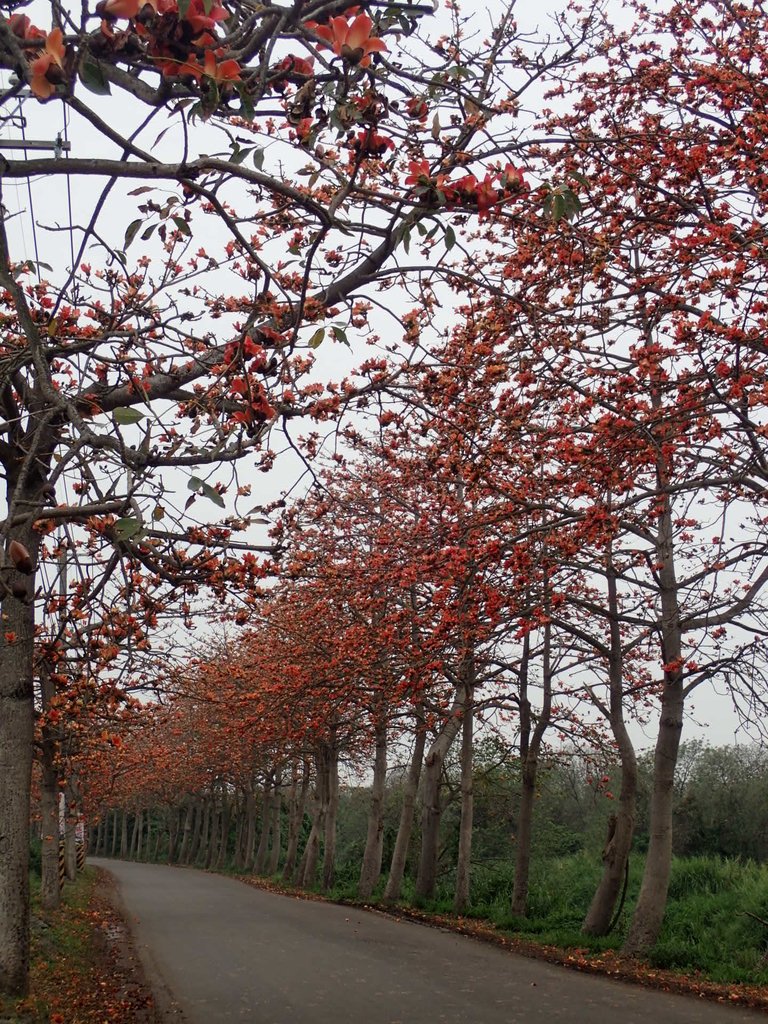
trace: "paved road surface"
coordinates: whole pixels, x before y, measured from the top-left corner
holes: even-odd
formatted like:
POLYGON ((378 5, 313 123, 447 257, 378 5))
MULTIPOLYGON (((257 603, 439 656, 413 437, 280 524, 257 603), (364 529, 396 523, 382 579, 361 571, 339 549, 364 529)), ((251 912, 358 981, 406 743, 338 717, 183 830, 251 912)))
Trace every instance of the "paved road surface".
POLYGON ((267 893, 228 878, 192 870, 108 860, 94 860, 117 878, 126 914, 162 1006, 170 993, 177 1005, 168 1019, 196 1024, 472 1024, 756 1024, 767 1020, 763 1014, 677 995, 669 995, 573 971, 515 955, 468 938, 358 910, 267 893))

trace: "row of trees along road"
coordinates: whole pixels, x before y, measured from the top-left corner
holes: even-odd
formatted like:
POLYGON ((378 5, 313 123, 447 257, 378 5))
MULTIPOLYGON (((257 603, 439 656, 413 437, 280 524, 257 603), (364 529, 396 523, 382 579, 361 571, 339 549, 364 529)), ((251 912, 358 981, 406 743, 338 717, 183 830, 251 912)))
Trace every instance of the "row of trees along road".
MULTIPOLYGON (((389 289, 396 323, 399 292, 426 292, 462 258, 456 242, 467 217, 497 215, 513 221, 522 205, 541 208, 540 196, 526 191, 518 168, 519 132, 514 116, 522 97, 547 67, 568 58, 589 26, 541 48, 519 37, 511 12, 501 9, 489 38, 467 31, 458 12, 443 13, 439 29, 420 26, 434 5, 403 1, 348 9, 332 0, 260 7, 234 0, 107 0, 83 5, 56 0, 28 9, 12 2, 0 22, 0 66, 9 72, 3 104, 31 89, 25 110, 44 103, 42 123, 60 125, 63 109, 73 137, 87 139, 87 150, 20 160, 2 156, 2 183, 40 176, 64 199, 66 181, 74 185, 73 259, 63 255, 55 232, 48 237, 40 264, 23 258, 11 218, 0 228, 0 285, 3 294, 1 459, 6 483, 0 658, 0 991, 25 991, 29 943, 28 828, 36 709, 47 816, 62 764, 87 748, 80 726, 110 715, 123 671, 142 683, 140 659, 168 620, 188 621, 202 587, 223 600, 237 591, 244 600, 272 570, 270 552, 253 543, 252 480, 270 468, 293 420, 333 418, 374 384, 365 371, 342 389, 327 390, 313 353, 320 341, 355 342, 381 287, 389 289), (439 259, 400 259, 417 231, 429 236, 439 259), (78 709, 77 744, 61 736, 66 709, 78 709), (55 569, 66 546, 69 569, 58 587, 55 569), (440 187, 426 186, 413 166, 423 166, 440 187)), ((48 866, 54 844, 50 822, 43 827, 48 866)))
MULTIPOLYGON (((0 62, 50 108, 62 104, 100 137, 93 156, 2 161, 3 179, 39 174, 99 181, 72 268, 51 270, 14 259, 5 226, 0 237, 0 283, 3 289, 3 464, 7 487, 0 665, 0 988, 25 990, 28 946, 27 831, 37 681, 41 694, 38 740, 45 790, 66 767, 73 793, 95 813, 127 801, 185 807, 181 844, 213 829, 224 849, 235 792, 243 861, 252 857, 258 787, 270 822, 253 857, 271 867, 280 850, 275 809, 287 785, 291 807, 286 872, 306 883, 332 881, 340 758, 373 762, 371 814, 359 886, 368 894, 381 874, 381 803, 391 741, 411 736, 412 759, 386 895, 398 898, 419 787, 422 815, 417 894, 434 891, 444 758, 461 743, 461 826, 455 907, 467 907, 471 866, 474 721, 501 714, 518 733, 522 790, 513 909, 523 912, 537 767, 549 735, 590 745, 607 732, 623 763, 615 835, 585 928, 599 934, 609 926, 634 828, 637 777, 627 721, 638 714, 659 719, 646 874, 626 946, 642 954, 659 933, 669 877, 674 769, 688 694, 713 679, 730 685, 745 713, 762 702, 765 452, 765 169, 759 156, 766 129, 765 13, 759 4, 628 5, 636 23, 614 29, 601 5, 564 12, 551 43, 532 49, 509 11, 499 10, 488 38, 472 33, 452 5, 435 43, 418 4, 370 5, 370 17, 315 1, 290 8, 232 3, 105 0, 94 11, 53 3, 53 24, 38 28, 20 11, 0 22, 0 62), (331 422, 352 405, 360 413, 307 498, 284 511, 261 558, 253 549, 247 482, 238 466, 271 468, 281 432, 301 416, 331 422), (200 588, 239 602, 237 642, 177 674, 140 661, 171 619, 190 620, 200 588), (375 350, 354 376, 324 387, 314 355, 363 331, 375 350), (120 673, 166 692, 150 709, 126 701, 120 673), (109 220, 125 210, 127 180, 137 213, 116 239, 109 220), (137 126, 123 136, 109 108, 119 102, 137 126), (147 144, 164 112, 175 128, 147 144), (301 825, 308 807, 312 828, 300 854, 301 825), (75 582, 62 582, 65 545, 75 582), (208 156, 216 128, 225 154, 208 156)), ((316 429, 296 444, 312 457, 321 443, 316 429)))

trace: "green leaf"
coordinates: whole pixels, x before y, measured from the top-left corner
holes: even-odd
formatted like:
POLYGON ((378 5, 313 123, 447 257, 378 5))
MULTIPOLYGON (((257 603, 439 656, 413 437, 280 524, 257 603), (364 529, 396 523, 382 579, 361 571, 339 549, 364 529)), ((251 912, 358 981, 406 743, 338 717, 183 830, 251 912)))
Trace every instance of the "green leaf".
POLYGON ((224 508, 225 506, 225 501, 221 494, 213 487, 206 483, 202 483, 202 493, 219 507, 224 508))
POLYGON ((188 489, 192 491, 199 491, 203 488, 204 481, 199 478, 195 476, 191 476, 188 482, 188 489))
POLYGON ((128 227, 125 234, 123 249, 124 253, 128 249, 135 237, 138 231, 144 222, 142 217, 131 222, 128 227))
POLYGON ((152 224, 142 232, 141 236, 141 240, 145 241, 149 239, 155 230, 158 225, 152 224))
POLYGON ((254 165, 257 170, 262 170, 264 161, 264 148, 257 147, 254 151, 252 160, 254 165))
POLYGON ((142 525, 137 519, 130 517, 125 517, 117 520, 114 525, 114 530, 117 537, 122 540, 133 538, 143 532, 142 525))
POLYGON ((178 0, 178 16, 181 21, 186 18, 188 11, 190 6, 191 0, 178 0))
POLYGON ((111 95, 111 89, 110 84, 104 73, 102 66, 88 55, 82 60, 79 71, 79 78, 83 85, 90 91, 98 95, 111 95))
POLYGON ((317 349, 325 338, 325 328, 320 327, 315 331, 309 340, 308 345, 310 349, 317 349))
POLYGON ((346 332, 341 326, 334 325, 332 328, 336 339, 349 347, 351 347, 350 343, 347 336, 346 332))
POLYGON ((171 218, 181 234, 187 237, 191 237, 191 229, 186 221, 183 217, 175 216, 171 218))
POLYGON ((114 410, 113 414, 113 418, 116 423, 125 425, 138 423, 144 418, 144 414, 135 408, 119 408, 114 410))
POLYGON ((456 245, 456 238, 454 229, 450 225, 446 227, 444 238, 445 245, 448 252, 456 245))
POLYGON ((246 86, 241 83, 235 83, 236 90, 240 98, 241 104, 239 114, 247 120, 252 120, 255 113, 255 108, 246 86))
POLYGON ((249 147, 241 147, 235 142, 234 148, 229 158, 230 162, 236 165, 241 165, 248 156, 251 151, 249 147))
POLYGON ((571 170, 568 173, 569 176, 585 187, 589 187, 589 179, 583 174, 579 172, 571 170))

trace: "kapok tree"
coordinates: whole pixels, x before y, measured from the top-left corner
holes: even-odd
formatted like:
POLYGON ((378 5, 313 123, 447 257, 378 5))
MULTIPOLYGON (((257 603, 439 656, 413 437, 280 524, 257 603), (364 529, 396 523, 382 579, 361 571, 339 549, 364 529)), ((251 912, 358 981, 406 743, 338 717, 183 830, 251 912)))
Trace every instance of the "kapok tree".
POLYGON ((50 23, 36 24, 21 10, 0 21, 0 66, 17 76, 2 98, 6 102, 28 87, 44 114, 61 105, 90 138, 90 154, 1 161, 3 180, 43 174, 53 187, 67 177, 77 185, 78 222, 72 226, 75 257, 67 267, 49 244, 44 265, 16 255, 11 223, 0 226, 2 462, 6 483, 0 648, 0 797, 0 991, 25 991, 28 948, 27 833, 32 742, 35 605, 43 566, 67 528, 75 545, 95 553, 93 566, 78 583, 85 604, 116 573, 134 590, 162 584, 185 617, 198 587, 210 585, 223 596, 231 585, 250 585, 263 571, 252 554, 238 555, 232 533, 250 525, 243 502, 251 485, 237 477, 243 459, 266 471, 275 457, 269 441, 289 420, 303 414, 332 415, 353 395, 306 382, 315 348, 326 337, 341 341, 366 321, 373 285, 392 279, 429 281, 444 270, 439 263, 396 266, 395 252, 417 228, 431 247, 455 243, 449 219, 526 201, 513 155, 517 136, 511 119, 492 135, 486 127, 491 116, 512 117, 526 84, 537 80, 547 62, 524 57, 510 12, 501 15, 491 40, 474 42, 456 17, 436 47, 421 42, 417 23, 425 9, 414 3, 346 12, 327 0, 291 7, 253 7, 207 0, 104 0, 93 7, 55 2, 50 23), (502 81, 513 66, 520 81, 502 81))
MULTIPOLYGON (((547 382, 571 412, 552 448, 569 468, 563 493, 552 492, 551 502, 582 516, 603 517, 609 527, 587 564, 607 587, 613 576, 619 592, 597 614, 623 634, 603 650, 604 657, 632 648, 657 666, 651 674, 659 710, 651 831, 644 883, 627 941, 628 952, 646 952, 659 935, 671 872, 673 775, 688 698, 698 684, 718 673, 738 682, 753 697, 762 685, 764 590, 768 578, 764 523, 766 352, 765 261, 759 256, 766 231, 766 181, 759 155, 766 126, 762 68, 765 63, 765 13, 760 7, 702 4, 653 12, 640 3, 630 5, 637 23, 629 31, 606 24, 594 60, 564 75, 547 99, 553 108, 543 135, 563 138, 562 148, 540 148, 560 182, 576 181, 582 198, 582 214, 571 224, 564 216, 550 234, 550 245, 536 224, 517 231, 507 259, 498 260, 505 238, 495 231, 490 259, 509 289, 498 309, 506 319, 511 343, 524 346, 519 365, 534 392, 547 382), (745 680, 746 652, 759 668, 745 680)), ((617 694, 633 702, 635 694, 615 663, 617 694)), ((568 214, 564 197, 553 194, 551 202, 568 214)))

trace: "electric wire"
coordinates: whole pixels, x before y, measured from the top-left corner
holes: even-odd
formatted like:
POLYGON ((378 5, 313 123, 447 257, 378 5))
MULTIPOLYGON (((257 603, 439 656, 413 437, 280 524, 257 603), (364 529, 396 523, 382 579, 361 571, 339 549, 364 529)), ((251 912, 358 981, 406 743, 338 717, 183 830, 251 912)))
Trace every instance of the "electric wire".
MULTIPOLYGON (((75 253, 72 198, 70 175, 68 173, 65 177, 66 185, 68 213, 69 237, 71 263, 70 270, 74 275, 75 269, 75 253)), ((65 104, 62 105, 63 115, 63 137, 65 142, 69 142, 68 128, 69 122, 69 111, 65 104)), ((66 159, 69 160, 69 147, 65 147, 66 159)))
MULTIPOLYGON (((29 209, 32 228, 33 245, 35 256, 36 269, 39 277, 40 271, 40 259, 39 255, 33 196, 31 179, 28 175, 27 180, 27 188, 29 200, 29 209)), ((26 119, 22 118, 21 127, 23 141, 27 142, 26 131, 26 119)), ((28 151, 24 148, 24 159, 28 160, 28 151)))

